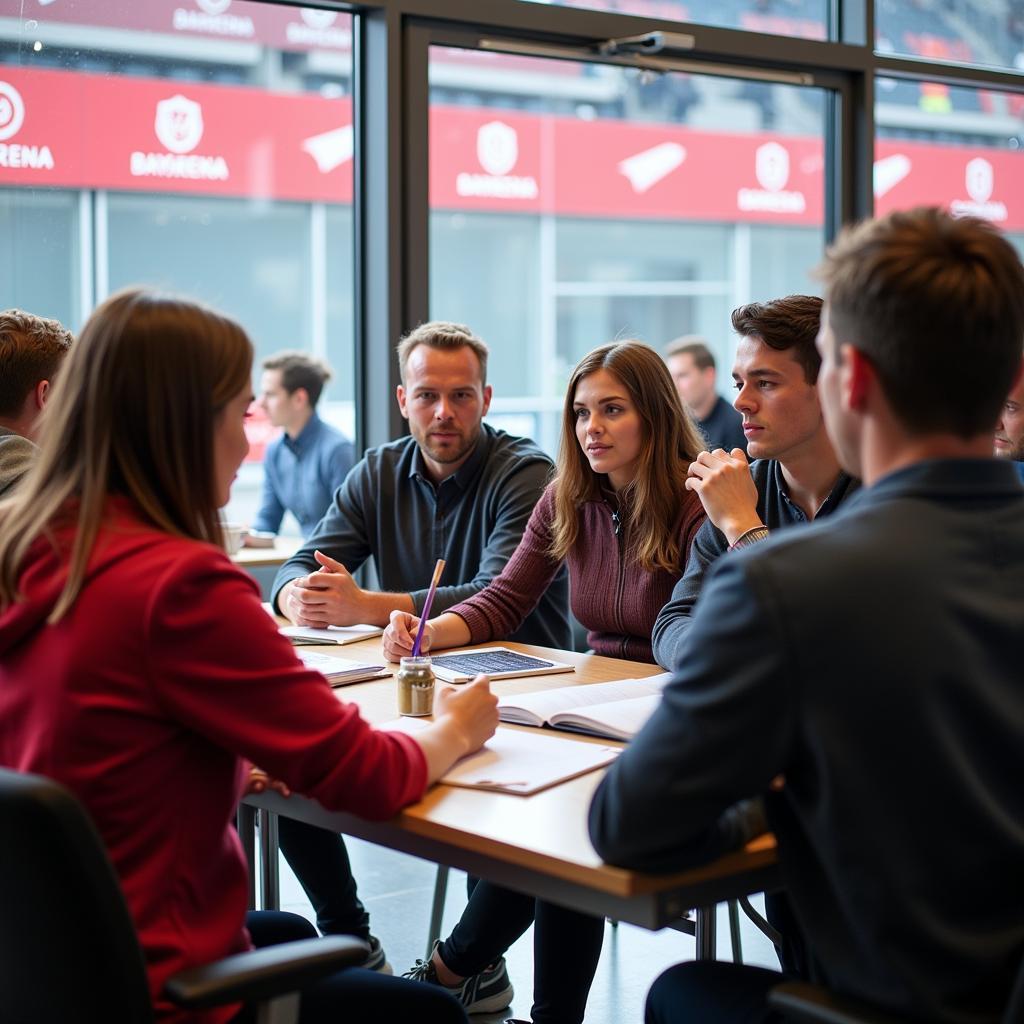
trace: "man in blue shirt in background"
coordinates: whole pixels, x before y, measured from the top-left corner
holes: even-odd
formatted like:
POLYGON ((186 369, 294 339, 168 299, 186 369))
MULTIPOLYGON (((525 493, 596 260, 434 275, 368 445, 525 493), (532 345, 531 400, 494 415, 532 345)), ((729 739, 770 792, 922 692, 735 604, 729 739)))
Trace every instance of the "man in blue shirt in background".
POLYGON ((260 507, 252 529, 277 534, 286 510, 294 514, 304 537, 311 533, 329 506, 335 490, 340 486, 354 463, 354 450, 351 441, 336 429, 322 421, 316 412, 316 406, 331 372, 325 364, 303 353, 283 351, 263 360, 259 404, 273 426, 285 428, 282 436, 268 444, 265 457, 263 493, 260 507))

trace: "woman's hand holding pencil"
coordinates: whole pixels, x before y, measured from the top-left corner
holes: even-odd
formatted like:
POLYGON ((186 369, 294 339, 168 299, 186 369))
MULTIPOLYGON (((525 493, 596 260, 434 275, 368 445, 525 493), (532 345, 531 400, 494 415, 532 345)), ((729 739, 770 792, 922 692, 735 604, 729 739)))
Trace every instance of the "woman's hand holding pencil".
POLYGON ((419 652, 426 655, 433 646, 433 628, 431 624, 412 614, 396 610, 391 613, 390 622, 383 635, 383 648, 385 656, 392 662, 398 662, 401 658, 412 656, 415 639, 420 630, 421 625, 423 626, 419 652))

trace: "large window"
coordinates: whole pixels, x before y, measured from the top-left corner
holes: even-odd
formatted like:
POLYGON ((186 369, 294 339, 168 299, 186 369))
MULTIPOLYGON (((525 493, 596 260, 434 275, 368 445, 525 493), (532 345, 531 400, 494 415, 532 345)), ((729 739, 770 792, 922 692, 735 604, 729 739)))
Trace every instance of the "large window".
MULTIPOLYGON (((5 303, 57 317, 76 330, 96 303, 124 285, 141 284, 172 290, 210 303, 240 320, 255 341, 258 359, 281 347, 312 351, 332 363, 336 375, 323 400, 322 413, 351 434, 354 427, 352 192, 351 17, 313 8, 277 7, 245 0, 64 0, 58 5, 22 4, 17 17, 0 17, 0 287, 5 303)), ((247 521, 256 506, 263 448, 274 430, 255 417, 250 461, 236 486, 229 515, 247 521)))
MULTIPOLYGON (((1024 254, 1024 96, 942 85, 943 104, 926 116, 907 117, 901 122, 896 109, 878 110, 874 187, 878 213, 920 204, 942 205, 956 214, 982 217, 1001 227, 1024 254)), ((928 84, 910 81, 895 83, 896 89, 923 90, 928 84)), ((879 89, 878 108, 890 106, 886 92, 879 89)))
POLYGON ((660 348, 682 334, 705 337, 724 371, 719 377, 725 388, 734 352, 728 314, 737 304, 816 288, 808 272, 820 258, 824 241, 824 94, 822 90, 733 78, 671 73, 653 76, 618 67, 488 54, 475 91, 464 72, 457 92, 450 87, 450 67, 471 68, 480 55, 435 46, 431 58, 430 186, 431 208, 431 316, 468 322, 492 345, 495 394, 491 418, 512 430, 530 433, 550 452, 557 446, 558 414, 570 368, 591 348, 617 338, 634 337, 660 348))

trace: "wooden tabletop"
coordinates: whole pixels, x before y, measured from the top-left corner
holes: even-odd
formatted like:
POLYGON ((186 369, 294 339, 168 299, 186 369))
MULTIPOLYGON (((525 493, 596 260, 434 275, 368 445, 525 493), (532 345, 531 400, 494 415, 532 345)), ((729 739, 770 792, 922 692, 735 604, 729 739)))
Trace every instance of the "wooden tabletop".
MULTIPOLYGON (((745 849, 702 868, 669 876, 648 875, 604 864, 591 846, 587 832, 587 809, 603 773, 598 770, 528 797, 437 785, 420 801, 389 821, 376 824, 346 813, 327 812, 314 801, 299 797, 282 798, 272 793, 248 799, 254 805, 441 863, 448 864, 520 890, 579 909, 652 928, 662 927, 689 909, 778 885, 774 839, 762 836, 745 849)), ((564 686, 651 675, 661 671, 654 665, 508 643, 514 649, 575 664, 576 672, 494 681, 492 688, 500 696, 564 686)), ((395 683, 391 678, 339 688, 339 699, 356 702, 367 721, 376 724, 397 718, 395 683)), ((380 638, 351 645, 313 648, 318 652, 365 661, 382 659, 380 638)), ((530 728, 531 733, 554 736, 567 735, 530 728)), ((573 737, 606 745, 610 741, 573 737)), ((528 728, 502 724, 501 728, 528 728)))

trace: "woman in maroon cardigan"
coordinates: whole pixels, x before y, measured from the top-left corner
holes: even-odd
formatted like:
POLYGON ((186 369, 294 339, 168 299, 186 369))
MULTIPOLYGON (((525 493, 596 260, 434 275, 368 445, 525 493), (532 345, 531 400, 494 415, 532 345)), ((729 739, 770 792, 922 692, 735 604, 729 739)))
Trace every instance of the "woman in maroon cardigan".
MULTIPOLYGON (((500 575, 478 594, 428 622, 424 638, 436 649, 503 638, 520 626, 564 562, 568 564, 573 614, 588 630, 589 645, 599 654, 653 662, 650 634, 656 617, 683 571, 691 543, 705 516, 699 498, 685 487, 688 467, 703 447, 660 356, 641 342, 627 341, 596 348, 577 364, 567 388, 557 474, 534 510, 520 544, 500 575)), ((492 966, 536 918, 533 1024, 577 1024, 582 1020, 603 937, 603 920, 572 912, 482 881, 475 887, 466 910, 451 936, 409 974, 419 979, 438 982, 460 993, 465 1005, 484 1011, 507 1005, 512 987, 502 982, 503 966, 492 966)), ((406 612, 394 612, 385 635, 385 651, 394 661, 409 653, 420 620, 406 612)))
MULTIPOLYGON (((249 1010, 235 1005, 187 1015, 163 998, 163 983, 174 973, 248 948, 281 940, 316 935, 311 925, 293 915, 246 915, 246 863, 232 821, 252 763, 327 806, 383 819, 421 797, 427 785, 494 732, 498 712, 484 680, 444 702, 434 724, 414 737, 374 730, 334 694, 322 676, 305 668, 261 607, 258 587, 225 556, 218 514, 248 447, 242 423, 251 400, 252 345, 237 323, 191 303, 135 290, 119 293, 97 308, 73 347, 46 409, 42 451, 13 497, 0 505, 0 765, 48 776, 67 786, 87 808, 109 852, 142 946, 157 1020, 209 1024, 250 1020, 249 1010)), ((351 967, 304 993, 301 1021, 400 1019, 464 1022, 462 1009, 443 993, 351 967)))

